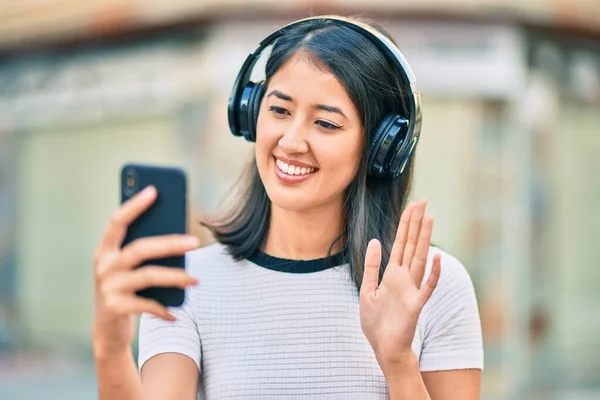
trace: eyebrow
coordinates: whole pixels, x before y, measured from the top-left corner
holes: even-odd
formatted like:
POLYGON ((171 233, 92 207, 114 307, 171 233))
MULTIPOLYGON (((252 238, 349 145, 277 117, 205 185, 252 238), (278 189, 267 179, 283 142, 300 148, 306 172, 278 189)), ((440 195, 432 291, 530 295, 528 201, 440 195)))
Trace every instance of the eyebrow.
MULTIPOLYGON (((342 111, 339 107, 331 106, 321 104, 317 104, 313 107, 315 108, 326 111, 339 114, 346 118, 348 117, 342 112, 342 111)), ((282 100, 287 101, 293 101, 292 97, 281 92, 277 90, 273 90, 266 96, 268 97, 272 96, 272 95, 282 100)))

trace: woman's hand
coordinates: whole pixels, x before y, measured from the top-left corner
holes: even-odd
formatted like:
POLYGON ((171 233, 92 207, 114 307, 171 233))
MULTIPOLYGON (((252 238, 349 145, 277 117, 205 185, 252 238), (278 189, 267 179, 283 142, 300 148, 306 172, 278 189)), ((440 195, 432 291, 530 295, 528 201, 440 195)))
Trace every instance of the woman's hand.
POLYGON ((402 369, 404 364, 415 361, 411 348, 414 337, 418 318, 423 307, 430 297, 437 284, 440 274, 440 255, 435 255, 433 262, 432 271, 425 284, 421 287, 427 259, 433 224, 433 216, 423 217, 427 202, 422 199, 419 203, 410 203, 402 214, 388 264, 380 284, 377 283, 381 261, 381 244, 375 239, 370 241, 366 252, 364 274, 360 292, 360 314, 362 330, 372 347, 382 370, 386 375, 395 369, 402 369))
POLYGON ((197 237, 185 235, 174 235, 151 237, 136 240, 121 249, 128 226, 153 204, 157 195, 155 187, 149 187, 124 203, 111 217, 94 256, 95 296, 95 308, 93 326, 93 343, 96 356, 104 356, 128 350, 135 333, 134 315, 146 312, 167 320, 176 320, 165 307, 156 301, 136 296, 135 291, 153 286, 175 287, 184 288, 196 284, 196 279, 187 274, 183 270, 156 266, 146 266, 138 269, 134 268, 147 260, 180 255, 199 246, 197 237))

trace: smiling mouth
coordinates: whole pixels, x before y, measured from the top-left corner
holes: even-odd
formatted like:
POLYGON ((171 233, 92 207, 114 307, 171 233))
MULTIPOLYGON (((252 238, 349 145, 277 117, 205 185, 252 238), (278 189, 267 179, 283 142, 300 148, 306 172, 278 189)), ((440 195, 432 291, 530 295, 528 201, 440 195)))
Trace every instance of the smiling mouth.
POLYGON ((281 160, 274 156, 273 156, 276 166, 280 172, 290 177, 295 176, 306 176, 311 175, 318 171, 318 168, 312 167, 303 167, 287 163, 281 160))

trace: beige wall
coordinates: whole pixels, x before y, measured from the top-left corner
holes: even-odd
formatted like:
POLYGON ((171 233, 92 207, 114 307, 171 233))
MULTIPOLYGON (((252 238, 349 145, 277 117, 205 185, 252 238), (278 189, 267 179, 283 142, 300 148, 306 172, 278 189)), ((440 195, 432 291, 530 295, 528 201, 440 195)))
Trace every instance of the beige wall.
POLYGON ((600 169, 600 140, 599 131, 600 117, 591 108, 575 104, 570 104, 561 108, 561 114, 556 127, 552 152, 554 163, 550 177, 553 189, 549 209, 551 232, 550 240, 552 261, 549 267, 555 274, 552 284, 552 304, 555 308, 554 332, 557 352, 567 365, 577 365, 576 369, 558 368, 571 378, 577 374, 585 379, 594 378, 594 372, 600 368, 600 362, 590 349, 600 349, 600 336, 591 332, 600 332, 600 272, 597 251, 600 241, 600 180, 598 176, 600 169))
POLYGON ((140 121, 116 122, 105 125, 49 129, 40 129, 22 137, 17 181, 19 188, 18 199, 18 287, 16 291, 23 325, 35 343, 46 345, 52 344, 53 348, 65 346, 73 339, 84 344, 88 342, 93 304, 92 255, 108 217, 119 204, 119 168, 127 161, 145 161, 159 163, 171 163, 175 161, 174 125, 168 118, 153 118, 140 121))

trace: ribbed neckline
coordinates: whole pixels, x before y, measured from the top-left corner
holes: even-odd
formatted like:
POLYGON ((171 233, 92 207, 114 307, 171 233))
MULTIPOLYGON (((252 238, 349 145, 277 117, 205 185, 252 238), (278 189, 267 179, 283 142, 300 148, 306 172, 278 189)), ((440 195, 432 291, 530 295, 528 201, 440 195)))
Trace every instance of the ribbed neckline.
POLYGON ((248 258, 249 261, 255 264, 265 268, 281 272, 303 274, 317 272, 343 265, 346 261, 345 252, 342 251, 329 257, 307 260, 294 260, 275 257, 267 254, 260 250, 256 250, 254 254, 248 258))

